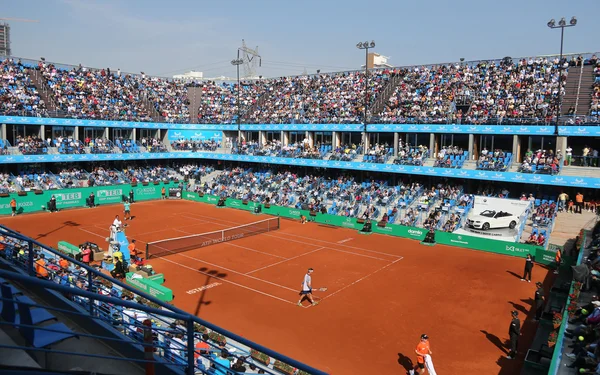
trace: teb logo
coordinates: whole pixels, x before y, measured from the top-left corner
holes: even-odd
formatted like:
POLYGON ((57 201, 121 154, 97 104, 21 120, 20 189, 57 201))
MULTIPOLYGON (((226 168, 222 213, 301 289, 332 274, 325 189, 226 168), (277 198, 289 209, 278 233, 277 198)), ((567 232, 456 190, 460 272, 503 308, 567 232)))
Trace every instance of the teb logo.
POLYGON ((115 189, 113 190, 99 190, 97 193, 99 198, 111 197, 118 196, 122 196, 123 193, 121 189, 115 189))

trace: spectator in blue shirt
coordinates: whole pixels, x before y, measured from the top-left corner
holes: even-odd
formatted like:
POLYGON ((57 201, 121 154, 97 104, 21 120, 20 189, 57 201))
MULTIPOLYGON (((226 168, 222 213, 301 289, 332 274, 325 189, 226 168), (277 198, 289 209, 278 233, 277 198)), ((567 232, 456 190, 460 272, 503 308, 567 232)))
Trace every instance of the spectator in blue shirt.
POLYGON ((215 354, 214 360, 215 370, 214 374, 217 375, 227 375, 228 371, 226 370, 230 368, 230 361, 227 359, 228 353, 226 350, 222 350, 219 357, 218 355, 218 358, 215 354))

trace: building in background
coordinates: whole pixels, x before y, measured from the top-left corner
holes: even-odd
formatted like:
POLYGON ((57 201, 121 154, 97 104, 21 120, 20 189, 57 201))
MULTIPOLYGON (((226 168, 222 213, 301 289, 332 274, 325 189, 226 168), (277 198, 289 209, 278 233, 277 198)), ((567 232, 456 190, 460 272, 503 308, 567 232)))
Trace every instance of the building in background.
MULTIPOLYGON (((389 57, 384 56, 377 53, 370 52, 367 59, 368 69, 373 69, 373 68, 377 69, 382 68, 393 68, 393 66, 389 64, 388 65, 388 61, 389 57)), ((361 67, 363 70, 365 67, 364 63, 361 67)))
POLYGON ((175 75, 173 77, 174 79, 186 81, 198 81, 203 79, 203 72, 194 71, 190 71, 183 74, 175 75))
POLYGON ((11 56, 10 41, 10 28, 9 24, 5 23, 1 23, 0 26, 0 56, 11 56))

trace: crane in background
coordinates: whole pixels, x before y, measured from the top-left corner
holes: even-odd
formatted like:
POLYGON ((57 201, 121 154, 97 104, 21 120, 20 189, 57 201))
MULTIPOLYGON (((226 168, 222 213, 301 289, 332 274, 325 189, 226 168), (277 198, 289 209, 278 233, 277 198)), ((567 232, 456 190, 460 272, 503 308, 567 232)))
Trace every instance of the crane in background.
MULTIPOLYGON (((10 25, 5 22, 0 25, 0 56, 4 55, 5 56, 11 56, 11 50, 10 46, 11 42, 10 37, 10 25)), ((0 21, 19 22, 38 23, 38 20, 25 19, 19 18, 4 18, 0 17, 0 21)))

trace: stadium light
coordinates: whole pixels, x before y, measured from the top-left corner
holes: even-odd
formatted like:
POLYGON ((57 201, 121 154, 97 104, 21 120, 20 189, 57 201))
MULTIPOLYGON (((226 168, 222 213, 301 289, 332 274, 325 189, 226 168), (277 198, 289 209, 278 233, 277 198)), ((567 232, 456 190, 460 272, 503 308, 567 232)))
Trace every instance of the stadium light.
POLYGON ((368 61, 368 51, 370 48, 374 48, 376 44, 374 40, 369 43, 368 41, 362 42, 357 43, 356 48, 365 50, 365 86, 364 109, 363 115, 364 129, 365 137, 366 135, 367 125, 368 121, 367 113, 369 100, 368 89, 369 80, 368 61))
POLYGON ((570 21, 568 26, 564 17, 562 17, 557 26, 554 18, 547 23, 548 28, 555 29, 560 28, 561 30, 560 52, 559 63, 559 82, 557 98, 556 109, 555 136, 559 134, 558 131, 560 115, 561 93, 562 74, 563 66, 562 62, 563 56, 564 29, 568 27, 572 27, 577 24, 577 20, 575 16, 573 16, 570 21))
POLYGON ((240 85, 240 81, 239 66, 243 64, 244 63, 243 59, 240 59, 239 54, 239 49, 238 51, 238 55, 237 59, 233 59, 231 62, 232 65, 236 66, 237 74, 237 106, 236 104, 237 110, 236 109, 237 115, 238 138, 241 126, 240 108, 241 104, 240 99, 240 92, 241 90, 240 85))

